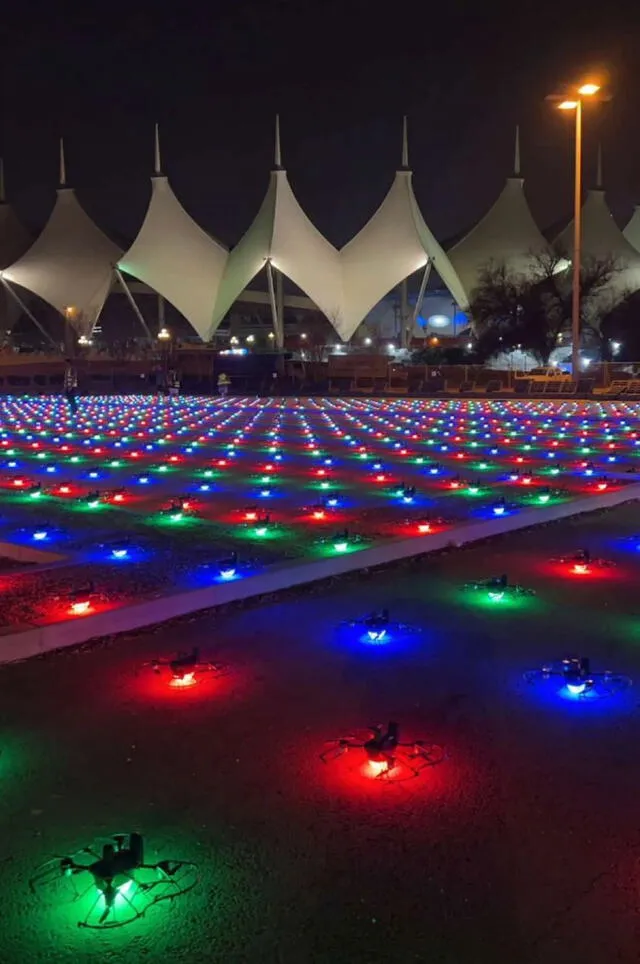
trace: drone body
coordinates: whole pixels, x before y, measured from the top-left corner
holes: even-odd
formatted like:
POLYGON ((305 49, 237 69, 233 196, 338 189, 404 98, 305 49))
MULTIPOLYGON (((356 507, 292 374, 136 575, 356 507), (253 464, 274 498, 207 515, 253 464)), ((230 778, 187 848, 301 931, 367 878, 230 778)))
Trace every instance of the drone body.
POLYGON ((615 674, 608 670, 593 673, 591 666, 591 661, 588 657, 571 655, 544 665, 538 669, 525 672, 524 679, 530 684, 545 683, 555 678, 562 679, 563 685, 559 694, 567 699, 590 700, 614 696, 630 686, 632 680, 625 675, 615 674))
POLYGON ((165 667, 168 671, 169 685, 173 688, 188 688, 197 684, 206 675, 220 676, 224 671, 224 667, 220 664, 200 659, 199 647, 194 647, 190 652, 181 654, 169 659, 154 659, 148 664, 154 673, 160 674, 165 667))
POLYGON ((517 597, 535 595, 534 590, 529 589, 517 584, 510 584, 507 573, 499 576, 494 576, 487 579, 474 581, 467 583, 463 586, 464 591, 484 591, 492 602, 499 602, 506 598, 513 598, 517 597))
POLYGON ((377 779, 396 780, 411 777, 418 777, 425 768, 441 763, 444 758, 444 751, 440 746, 420 740, 409 742, 400 742, 399 724, 393 720, 386 725, 380 724, 367 728, 368 736, 363 739, 358 739, 354 736, 341 737, 328 743, 327 749, 319 756, 323 763, 328 763, 353 751, 358 751, 365 757, 366 775, 377 779))

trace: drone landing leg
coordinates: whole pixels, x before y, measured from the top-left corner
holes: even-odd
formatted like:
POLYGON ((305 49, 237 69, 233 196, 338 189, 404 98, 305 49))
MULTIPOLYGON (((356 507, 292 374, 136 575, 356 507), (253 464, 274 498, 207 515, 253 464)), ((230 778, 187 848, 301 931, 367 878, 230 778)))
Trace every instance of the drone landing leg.
POLYGON ((99 893, 85 917, 84 921, 78 922, 78 927, 88 927, 87 920, 89 920, 99 901, 102 895, 103 894, 99 893))

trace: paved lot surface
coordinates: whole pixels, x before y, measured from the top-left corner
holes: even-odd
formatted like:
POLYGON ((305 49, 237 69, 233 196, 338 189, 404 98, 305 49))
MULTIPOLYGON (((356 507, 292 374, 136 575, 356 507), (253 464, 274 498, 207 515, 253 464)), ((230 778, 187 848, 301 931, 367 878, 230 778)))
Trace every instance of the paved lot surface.
POLYGON ((3 964, 206 962, 284 964, 597 964, 638 961, 638 810, 640 788, 638 686, 640 662, 639 511, 634 502, 617 510, 577 518, 373 574, 339 579, 335 585, 228 612, 189 618, 146 633, 0 668, 0 795, 2 920, 0 954, 3 964), (82 908, 29 894, 28 877, 51 854, 69 854, 111 832, 144 832, 149 859, 184 858, 198 863, 201 880, 195 890, 122 929, 100 933, 76 928, 82 908), (444 746, 447 759, 415 778, 374 778, 356 751, 325 765, 319 758, 326 741, 390 719, 400 722, 403 740, 424 739, 444 746), (570 653, 591 656, 592 667, 629 675, 635 683, 601 699, 569 699, 561 678, 527 684, 523 672, 570 653), (180 689, 143 664, 194 646, 226 664, 227 673, 180 689), (464 582, 503 573, 537 594, 492 601, 486 593, 462 592, 464 582), (385 605, 390 609, 391 636, 383 645, 369 642, 365 628, 341 625, 385 605), (550 561, 585 546, 616 565, 575 574, 572 565, 550 561))

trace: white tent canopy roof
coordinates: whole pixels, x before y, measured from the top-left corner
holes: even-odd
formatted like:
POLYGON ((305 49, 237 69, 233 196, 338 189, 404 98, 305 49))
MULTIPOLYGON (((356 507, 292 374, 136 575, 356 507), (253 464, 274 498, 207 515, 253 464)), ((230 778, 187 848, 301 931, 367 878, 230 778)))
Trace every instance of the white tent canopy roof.
MULTIPOLYGON (((607 287, 611 293, 620 296, 627 292, 640 290, 640 253, 629 241, 617 225, 607 204, 604 190, 598 188, 589 191, 582 209, 582 258, 603 259, 614 258, 620 270, 615 274, 607 287)), ((558 249, 571 255, 573 251, 573 220, 557 238, 556 245, 558 249)))
POLYGON ((289 184, 286 173, 280 166, 279 124, 276 119, 275 169, 271 172, 268 190, 256 217, 243 237, 229 255, 220 287, 213 317, 212 332, 216 329, 233 303, 268 261, 308 295, 339 331, 343 309, 343 294, 339 252, 318 231, 299 205, 289 184))
POLYGON ((34 293, 67 317, 78 331, 86 332, 92 329, 99 315, 111 285, 114 267, 121 255, 121 251, 94 223, 80 205, 73 190, 65 186, 66 181, 63 148, 61 143, 61 183, 53 210, 40 236, 21 258, 3 271, 3 278, 34 293))
POLYGON ((201 338, 206 339, 210 330, 219 287, 224 271, 228 255, 227 250, 211 238, 188 214, 175 196, 167 179, 161 172, 158 130, 156 125, 155 152, 155 172, 152 182, 152 195, 144 221, 136 238, 131 247, 120 260, 119 267, 125 272, 140 280, 159 293, 187 319, 201 338))
POLYGON ((425 223, 416 202, 407 165, 406 123, 403 140, 403 169, 398 171, 390 190, 375 214, 356 236, 340 251, 331 245, 312 224, 298 204, 280 164, 279 129, 276 125, 276 168, 272 171, 269 188, 259 211, 251 226, 229 257, 214 316, 214 328, 218 325, 233 302, 268 261, 304 291, 327 317, 343 340, 348 340, 371 309, 395 286, 431 261, 454 296, 462 305, 466 304, 464 289, 448 258, 425 223))
POLYGON ((475 227, 460 241, 448 251, 449 258, 460 277, 468 298, 478 283, 482 271, 489 263, 504 264, 516 273, 526 273, 536 255, 550 251, 549 245, 537 226, 529 208, 524 192, 524 180, 520 176, 520 157, 519 130, 516 129, 514 176, 509 178, 495 203, 475 227))
POLYGON ((389 192, 374 215, 361 230, 341 251, 345 297, 344 322, 338 333, 346 340, 350 338, 371 309, 392 289, 429 262, 437 271, 452 295, 462 307, 468 302, 462 284, 449 259, 427 226, 418 207, 413 190, 411 171, 402 169, 397 172, 389 192))

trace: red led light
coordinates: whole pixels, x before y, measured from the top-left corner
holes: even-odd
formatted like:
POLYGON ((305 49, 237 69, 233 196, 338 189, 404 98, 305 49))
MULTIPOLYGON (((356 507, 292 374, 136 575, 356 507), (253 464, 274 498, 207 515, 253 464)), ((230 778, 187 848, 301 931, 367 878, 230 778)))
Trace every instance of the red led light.
POLYGON ((89 600, 84 600, 82 601, 77 601, 72 603, 69 610, 70 614, 75 615, 79 615, 86 614, 90 609, 91 604, 89 600))
POLYGON ((377 777, 390 770, 389 763, 387 760, 370 760, 367 761, 367 769, 370 776, 377 777))
POLYGON ((418 532, 422 534, 429 533, 432 531, 431 524, 429 523, 418 523, 418 532))
POLYGON ((170 681, 170 686, 176 688, 186 688, 196 684, 197 680, 194 671, 188 672, 180 676, 174 676, 170 681))

